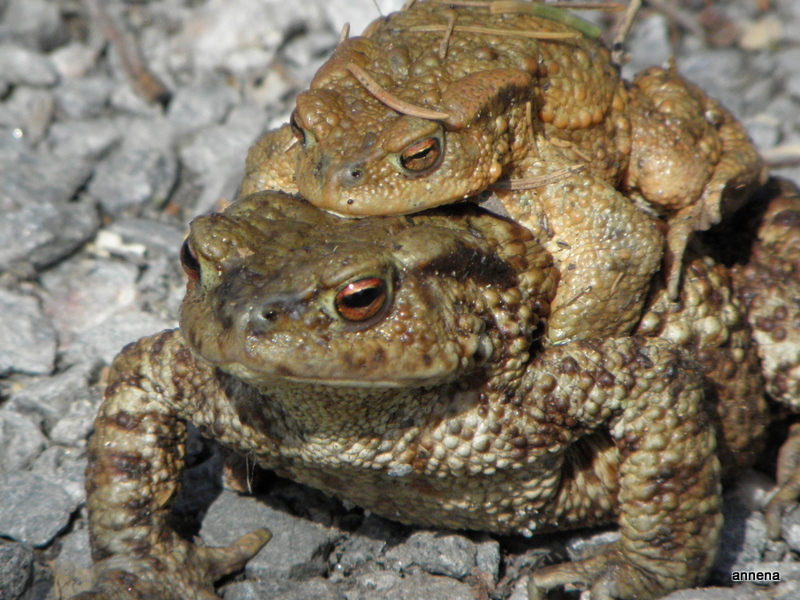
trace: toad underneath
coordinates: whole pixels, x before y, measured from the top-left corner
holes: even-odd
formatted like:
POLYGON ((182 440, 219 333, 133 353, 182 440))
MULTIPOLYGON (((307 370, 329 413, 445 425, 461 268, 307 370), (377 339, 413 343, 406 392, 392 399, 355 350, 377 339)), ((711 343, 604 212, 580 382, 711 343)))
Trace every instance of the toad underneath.
POLYGON ((762 181, 762 163, 742 128, 728 111, 670 69, 651 68, 629 84, 621 79, 604 45, 556 18, 560 13, 537 16, 538 3, 500 1, 468 6, 421 0, 408 9, 375 21, 362 36, 342 41, 298 99, 290 123, 268 134, 251 149, 242 194, 268 189, 298 192, 314 205, 344 217, 405 214, 491 192, 506 214, 532 231, 555 259, 563 277, 550 319, 564 341, 630 333, 640 314, 651 276, 660 268, 665 246, 663 235, 645 212, 659 213, 668 226, 665 262, 671 299, 677 297, 681 262, 689 236, 718 222, 722 214, 734 211, 753 186, 762 181), (602 317, 609 311, 618 317, 613 322, 602 317))
MULTIPOLYGON (((528 534, 617 522, 622 537, 591 558, 541 569, 532 575, 532 591, 568 584, 591 590, 594 598, 649 598, 702 582, 714 559, 720 527, 720 474, 753 462, 768 417, 763 385, 775 399, 797 403, 799 358, 768 339, 783 327, 783 340, 798 349, 798 307, 788 300, 800 291, 798 277, 765 286, 776 274, 800 267, 800 200, 793 191, 772 201, 750 224, 762 222, 749 263, 730 269, 707 255, 686 255, 680 301, 672 302, 657 279, 634 335, 560 343, 546 323, 559 282, 552 258, 528 230, 469 204, 406 217, 346 221, 315 209, 300 200, 275 193, 261 193, 236 202, 226 212, 196 219, 181 255, 189 279, 179 330, 161 332, 129 346, 116 359, 90 448, 88 502, 98 587, 79 598, 213 598, 213 581, 237 569, 269 539, 265 529, 250 533, 228 548, 204 548, 179 537, 169 524, 169 510, 180 483, 188 421, 227 447, 289 477, 351 501, 388 518, 424 526, 528 534)), ((790 503, 798 474, 788 469, 775 511, 790 503)))

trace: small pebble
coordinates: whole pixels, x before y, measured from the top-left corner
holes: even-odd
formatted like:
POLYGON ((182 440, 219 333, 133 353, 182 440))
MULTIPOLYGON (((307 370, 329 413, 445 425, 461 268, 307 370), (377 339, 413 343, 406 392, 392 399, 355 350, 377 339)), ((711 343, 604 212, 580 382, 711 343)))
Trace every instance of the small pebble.
POLYGON ((433 575, 444 575, 458 579, 462 579, 472 572, 476 565, 477 549, 474 544, 462 536, 440 532, 419 531, 412 534, 407 541, 388 550, 381 561, 385 565, 401 573, 409 571, 413 567, 417 567, 433 575))
POLYGON ((23 414, 4 406, 0 411, 0 471, 10 472, 28 468, 47 446, 48 442, 42 431, 40 419, 28 414, 23 414))
POLYGON ((57 109, 61 120, 83 120, 101 116, 105 111, 115 86, 113 81, 109 78, 100 76, 89 77, 69 80, 57 88, 55 95, 57 109))
POLYGON ((240 536, 262 527, 268 528, 272 534, 272 540, 246 565, 246 572, 260 579, 285 579, 293 576, 302 578, 326 573, 324 549, 341 535, 336 529, 327 528, 305 519, 295 517, 257 501, 251 497, 241 497, 231 491, 223 491, 206 513, 200 535, 207 544, 213 546, 230 544, 240 536), (285 549, 291 547, 291 552, 287 553, 285 549))
POLYGON ((19 46, 5 44, 0 46, 0 71, 7 82, 16 85, 27 85, 35 87, 47 87, 54 86, 58 81, 59 77, 55 66, 46 56, 19 46))
POLYGON ((125 128, 126 134, 121 145, 97 165, 94 176, 88 187, 89 193, 98 200, 104 211, 114 216, 140 215, 146 206, 154 207, 162 205, 175 185, 178 173, 178 164, 173 147, 172 129, 168 122, 160 120, 150 121, 140 118, 131 120, 125 128))
POLYGON ((32 549, 26 544, 15 542, 0 541, 0 597, 4 600, 16 600, 21 598, 31 582, 33 574, 33 567, 34 557, 32 549))
POLYGON ((50 321, 42 312, 39 301, 34 297, 16 293, 0 288, 0 376, 12 373, 47 374, 53 370, 56 350, 56 340, 55 331, 50 321))
POLYGON ((78 506, 61 487, 36 474, 24 471, 0 472, 0 505, 3 509, 0 513, 0 535, 40 548, 51 542, 53 538, 67 526, 71 513, 78 506))
POLYGON ((739 44, 743 49, 752 51, 765 49, 776 43, 780 42, 783 37, 784 28, 780 19, 774 16, 768 16, 753 23, 746 25, 739 40, 739 44))

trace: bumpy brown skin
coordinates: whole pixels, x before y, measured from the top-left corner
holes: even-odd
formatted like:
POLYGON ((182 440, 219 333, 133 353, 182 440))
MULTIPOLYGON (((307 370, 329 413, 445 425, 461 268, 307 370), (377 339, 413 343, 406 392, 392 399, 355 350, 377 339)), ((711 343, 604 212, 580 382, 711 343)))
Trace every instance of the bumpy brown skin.
POLYGON ((532 583, 539 589, 571 584, 592 590, 594 598, 649 598, 701 582, 713 561, 720 524, 716 426, 726 469, 750 462, 767 416, 755 348, 728 270, 706 256, 688 260, 679 302, 669 302, 662 284, 655 285, 636 336, 578 341, 557 345, 540 338, 558 280, 551 257, 526 230, 468 205, 413 216, 359 221, 341 220, 278 194, 259 194, 194 223, 184 258, 190 279, 179 331, 167 331, 127 347, 115 362, 107 394, 90 446, 89 497, 93 546, 98 565, 98 590, 83 598, 134 598, 157 592, 158 597, 213 598, 212 580, 237 568, 267 540, 266 531, 257 531, 226 549, 198 548, 179 538, 166 523, 183 464, 184 421, 263 466, 396 520, 427 526, 524 534, 618 522, 622 538, 593 558, 536 571, 532 583), (353 297, 350 290, 385 292, 353 297))
POLYGON ((494 189, 508 214, 523 225, 548 234, 540 238, 564 275, 557 304, 568 308, 560 317, 564 341, 630 333, 641 308, 651 275, 659 268, 664 246, 661 233, 631 200, 652 206, 669 223, 667 265, 671 297, 676 297, 683 251, 690 234, 718 222, 722 213, 735 209, 751 187, 762 180, 762 163, 741 126, 719 105, 671 70, 652 68, 627 86, 612 65, 605 47, 557 21, 521 13, 513 4, 500 13, 477 7, 452 7, 440 2, 418 2, 409 9, 375 21, 361 37, 343 41, 298 100, 293 117, 296 141, 288 125, 266 135, 250 152, 242 194, 268 189, 298 191, 314 205, 344 216, 402 214, 457 201, 494 189), (444 114, 438 120, 403 114, 376 98, 352 73, 348 65, 359 66, 393 97, 444 114), (576 34, 573 39, 543 40, 520 36, 527 32, 576 34), (504 186, 519 180, 535 182, 529 192, 502 191, 504 186), (619 321, 601 318, 609 300, 619 321), (582 273, 571 273, 567 264, 583 264, 582 273), (597 260, 586 261, 586 248, 592 248, 597 260), (620 247, 610 242, 623 238, 633 243, 620 247), (491 32, 464 31, 462 27, 481 27, 491 32), (445 43, 446 28, 455 26, 445 43), (569 202, 578 189, 582 198, 569 202))
MULTIPOLYGON (((795 413, 800 411, 800 284, 800 191, 792 184, 784 180, 771 180, 741 219, 760 224, 750 252, 750 260, 745 264, 735 266, 732 272, 752 326, 768 394, 795 413)), ((800 426, 796 423, 791 429, 789 438, 781 450, 777 476, 779 488, 766 510, 768 530, 773 539, 780 537, 780 515, 796 503, 800 495, 800 426)))

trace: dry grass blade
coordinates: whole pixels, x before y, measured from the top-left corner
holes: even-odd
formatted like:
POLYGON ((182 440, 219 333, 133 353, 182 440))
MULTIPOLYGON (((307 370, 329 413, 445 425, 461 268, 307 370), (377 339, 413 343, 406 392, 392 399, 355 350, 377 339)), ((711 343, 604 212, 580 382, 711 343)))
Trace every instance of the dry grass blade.
POLYGON ((449 46, 449 41, 452 34, 455 23, 455 13, 451 11, 447 11, 447 28, 443 39, 440 46, 439 53, 439 60, 445 60, 447 55, 447 51, 449 46))
POLYGON ((618 67, 622 66, 625 53, 625 41, 629 33, 635 19, 636 15, 641 7, 642 0, 630 0, 625 14, 619 24, 615 32, 612 43, 612 63, 618 67))
POLYGON ((137 94, 150 102, 166 103, 171 94, 155 75, 147 69, 134 40, 122 27, 117 24, 108 12, 104 2, 97 0, 83 0, 93 21, 99 23, 105 36, 117 52, 124 70, 137 94))
POLYGON ((351 63, 344 67, 378 100, 390 108, 402 114, 430 120, 447 120, 451 116, 447 113, 441 112, 414 105, 404 101, 394 96, 384 89, 358 65, 351 63))
POLYGON ((761 152, 762 157, 767 165, 774 168, 781 167, 795 166, 800 164, 800 144, 784 144, 761 152))
POLYGON ((494 189, 514 191, 520 191, 534 189, 554 184, 569 178, 573 175, 586 169, 584 165, 576 165, 567 167, 540 177, 503 180, 495 182, 490 188, 494 189))
MULTIPOLYGON (((517 30, 511 30, 488 28, 477 26, 457 26, 453 28, 453 32, 466 33, 472 33, 496 36, 519 37, 534 39, 555 40, 575 39, 580 37, 580 33, 560 32, 540 32, 517 30)), ((427 26, 416 26, 409 29, 410 31, 423 32, 442 32, 446 31, 447 25, 431 25, 427 26)))

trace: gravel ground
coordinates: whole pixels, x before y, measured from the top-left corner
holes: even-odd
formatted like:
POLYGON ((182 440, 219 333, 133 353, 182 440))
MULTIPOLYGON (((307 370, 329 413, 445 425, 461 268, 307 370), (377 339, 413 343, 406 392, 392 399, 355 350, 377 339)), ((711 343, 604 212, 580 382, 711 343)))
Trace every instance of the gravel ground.
MULTIPOLYGON (((110 361, 123 344, 174 325, 184 282, 176 255, 190 219, 234 198, 248 146, 267 128, 287 120, 294 93, 303 88, 335 44, 344 21, 357 33, 379 13, 371 0, 128 0, 0 0, 0 411, 0 599, 67 598, 90 565, 83 484, 85 447, 110 361)), ((191 448, 197 466, 186 475, 186 493, 178 509, 187 531, 198 530, 198 512, 206 511, 200 534, 208 544, 221 544, 257 526, 268 525, 276 537, 242 574, 225 582, 219 592, 225 599, 425 599, 524 598, 525 571, 549 553, 574 555, 615 535, 608 531, 521 540, 409 529, 342 505, 314 491, 264 474, 262 502, 217 487, 220 454, 197 438, 191 448)), ((776 172, 800 180, 800 3, 795 0, 660 1, 641 13, 630 40, 627 74, 675 56, 680 70, 736 113, 776 172)), ((671 600, 800 598, 800 514, 784 519, 784 542, 768 542, 758 505, 771 483, 765 475, 752 471, 726 497, 726 539, 711 583, 719 587, 676 593, 671 600), (746 567, 781 571, 782 583, 772 587, 745 585, 730 589, 730 571, 746 567)))

